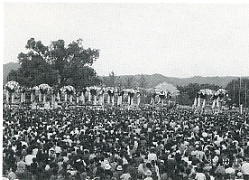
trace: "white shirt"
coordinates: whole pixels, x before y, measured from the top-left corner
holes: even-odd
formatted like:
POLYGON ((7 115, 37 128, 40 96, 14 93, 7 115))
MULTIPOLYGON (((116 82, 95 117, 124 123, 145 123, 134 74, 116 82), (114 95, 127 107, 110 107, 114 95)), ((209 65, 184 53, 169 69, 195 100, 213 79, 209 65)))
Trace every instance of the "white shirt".
POLYGON ((241 170, 243 174, 248 175, 249 175, 249 162, 244 162, 241 167, 241 170))
POLYGON ((61 153, 62 151, 61 147, 57 146, 55 146, 55 152, 57 153, 61 153))
POLYGON ((198 180, 206 180, 206 177, 204 173, 196 173, 196 175, 195 179, 198 180))
POLYGON ((25 157, 25 161, 26 165, 30 166, 33 162, 33 158, 37 157, 35 156, 30 154, 26 156, 25 157))
POLYGON ((230 167, 226 169, 226 173, 229 174, 235 174, 235 169, 234 169, 231 167, 230 167))
POLYGON ((153 178, 151 177, 147 177, 143 180, 153 180, 153 178))
POLYGON ((157 159, 157 155, 154 153, 149 153, 148 156, 148 160, 150 161, 154 160, 155 162, 157 159))
POLYGON ((124 173, 126 174, 122 174, 120 177, 121 180, 129 180, 131 177, 132 176, 128 173, 124 173))
POLYGON ((103 159, 105 160, 101 162, 101 166, 104 170, 106 168, 104 167, 108 164, 110 164, 108 160, 107 159, 103 159))

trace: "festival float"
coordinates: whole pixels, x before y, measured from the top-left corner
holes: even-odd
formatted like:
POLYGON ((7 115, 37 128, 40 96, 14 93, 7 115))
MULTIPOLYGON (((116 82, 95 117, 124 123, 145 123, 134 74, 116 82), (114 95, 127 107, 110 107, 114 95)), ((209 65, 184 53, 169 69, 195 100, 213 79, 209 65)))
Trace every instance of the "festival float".
POLYGON ((15 81, 9 81, 9 83, 8 81, 4 87, 6 91, 6 100, 7 104, 12 103, 14 103, 15 95, 18 91, 19 87, 19 83, 15 81), (11 102, 9 99, 11 96, 11 102))
POLYGON ((39 99, 40 103, 43 98, 43 103, 46 103, 46 99, 48 94, 51 89, 51 87, 47 84, 41 84, 37 87, 39 87, 40 94, 39 95, 39 99))
POLYGON ((63 87, 62 86, 61 91, 64 95, 64 100, 66 103, 69 95, 69 102, 72 103, 73 101, 73 96, 75 93, 75 88, 73 87, 74 86, 68 85, 63 87))

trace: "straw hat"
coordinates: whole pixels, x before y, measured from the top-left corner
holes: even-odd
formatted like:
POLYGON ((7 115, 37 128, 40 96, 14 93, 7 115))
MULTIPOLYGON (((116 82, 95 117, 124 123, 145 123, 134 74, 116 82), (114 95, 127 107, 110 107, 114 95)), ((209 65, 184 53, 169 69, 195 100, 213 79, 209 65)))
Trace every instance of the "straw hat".
POLYGON ((118 165, 116 169, 119 171, 122 171, 123 170, 121 165, 118 165))

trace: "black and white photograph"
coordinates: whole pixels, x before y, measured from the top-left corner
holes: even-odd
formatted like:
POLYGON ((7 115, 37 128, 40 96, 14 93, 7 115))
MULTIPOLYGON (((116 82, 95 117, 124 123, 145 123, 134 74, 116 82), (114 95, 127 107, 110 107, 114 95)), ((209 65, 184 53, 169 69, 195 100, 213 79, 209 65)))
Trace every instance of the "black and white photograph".
POLYGON ((2 172, 1 179, 6 180, 249 180, 249 3, 231 2, 210 3, 170 2, 74 2, 67 1, 27 2, 3 2, 3 29, 2 92, 1 152, 2 172))

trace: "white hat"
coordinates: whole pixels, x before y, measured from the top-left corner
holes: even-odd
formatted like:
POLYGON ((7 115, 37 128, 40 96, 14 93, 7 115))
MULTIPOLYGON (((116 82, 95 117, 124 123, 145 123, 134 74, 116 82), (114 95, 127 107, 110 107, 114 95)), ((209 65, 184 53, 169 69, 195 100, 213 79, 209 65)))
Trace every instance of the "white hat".
POLYGON ((220 151, 219 150, 215 150, 215 153, 218 155, 220 155, 220 151))
POLYGON ((233 143, 235 143, 237 146, 239 142, 236 140, 234 140, 233 143))
POLYGON ((112 167, 108 164, 105 165, 105 170, 110 170, 111 168, 112 167))
POLYGON ((202 138, 203 136, 204 138, 208 136, 209 135, 205 132, 203 132, 202 134, 202 138))
POLYGON ((195 150, 194 152, 193 150, 191 153, 192 156, 195 156, 196 154, 195 150))
POLYGON ((238 177, 242 177, 243 175, 243 173, 242 172, 238 172, 237 175, 238 177))
POLYGON ((121 165, 118 165, 116 169, 119 171, 122 171, 123 170, 121 165))
POLYGON ((54 148, 50 148, 49 151, 55 151, 55 149, 54 148))
POLYGON ((47 164, 45 167, 45 169, 47 172, 50 168, 51 167, 47 164))

